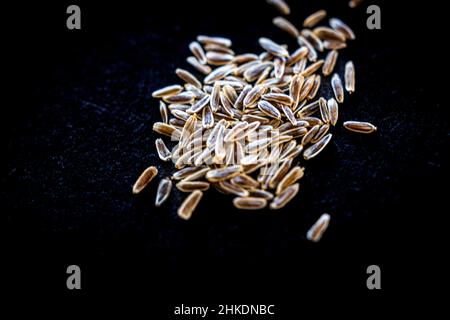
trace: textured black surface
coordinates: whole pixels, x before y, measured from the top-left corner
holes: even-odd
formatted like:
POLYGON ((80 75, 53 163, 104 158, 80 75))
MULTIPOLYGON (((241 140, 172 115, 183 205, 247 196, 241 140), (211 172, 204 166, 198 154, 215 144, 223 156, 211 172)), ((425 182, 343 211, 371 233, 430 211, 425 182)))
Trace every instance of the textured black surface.
POLYGON ((292 4, 292 21, 299 25, 306 14, 323 7, 353 26, 358 37, 340 56, 338 70, 342 73, 345 60, 353 59, 357 72, 357 90, 353 96, 347 96, 339 120, 366 120, 378 125, 379 133, 369 136, 348 133, 339 125, 334 131, 335 138, 320 157, 304 164, 307 171, 299 195, 284 209, 277 212, 239 212, 232 207, 231 198, 212 191, 207 193, 190 222, 177 220, 175 211, 182 198, 174 191, 169 204, 159 209, 153 207, 155 188, 151 187, 138 197, 131 196, 131 184, 148 164, 156 164, 163 176, 172 173, 172 164, 162 163, 155 153, 151 124, 159 119, 158 104, 151 96, 152 90, 178 81, 172 71, 179 66, 187 68, 188 43, 198 34, 220 34, 231 38, 237 52, 258 51, 257 37, 268 36, 293 46, 295 42, 270 24, 275 12, 261 0, 256 11, 249 5, 231 0, 226 8, 200 9, 193 1, 185 4, 163 3, 162 7, 133 3, 95 5, 82 2, 82 31, 65 30, 65 4, 32 7, 24 16, 27 23, 17 27, 18 35, 11 35, 12 70, 13 96, 6 106, 9 110, 5 125, 5 160, 1 199, 7 221, 8 250, 12 282, 20 291, 36 281, 34 288, 45 288, 51 293, 65 292, 65 266, 79 263, 83 271, 84 294, 93 294, 106 290, 157 290, 163 302, 215 301, 221 297, 264 297, 281 302, 285 288, 294 289, 298 295, 304 295, 317 285, 325 290, 360 293, 360 297, 378 297, 365 289, 365 268, 371 264, 379 264, 383 271, 383 292, 379 297, 405 289, 415 261, 432 258, 424 241, 425 229, 438 214, 436 201, 445 194, 439 184, 447 175, 444 165, 448 158, 448 131, 446 107, 428 87, 433 71, 424 74, 425 61, 416 55, 417 28, 392 4, 382 3, 382 30, 370 31, 365 28, 366 13, 364 7, 351 11, 345 1, 306 1, 292 4), (305 240, 306 229, 325 211, 332 215, 331 225, 321 243, 313 244, 305 240), (27 275, 27 268, 36 264, 41 277, 27 275), (203 289, 193 296, 190 284, 203 289), (234 13, 241 4, 242 14, 234 13))

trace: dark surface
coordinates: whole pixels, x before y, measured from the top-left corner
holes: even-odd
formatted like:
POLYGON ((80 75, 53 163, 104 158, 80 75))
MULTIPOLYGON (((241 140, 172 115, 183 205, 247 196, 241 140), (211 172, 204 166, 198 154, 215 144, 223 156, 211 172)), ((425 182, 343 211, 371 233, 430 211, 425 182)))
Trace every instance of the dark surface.
POLYGON ((192 3, 164 3, 159 7, 130 2, 111 5, 86 3, 82 1, 82 31, 68 31, 65 27, 65 3, 28 6, 26 11, 10 9, 15 33, 8 35, 12 88, 7 90, 13 97, 6 104, 7 116, 2 127, 5 140, 1 200, 7 223, 7 277, 18 292, 33 290, 59 295, 95 296, 101 292, 158 294, 157 306, 164 315, 168 305, 179 303, 237 302, 280 303, 285 314, 296 306, 287 302, 309 294, 315 288, 320 292, 340 292, 340 296, 355 295, 368 301, 391 298, 402 292, 414 293, 420 283, 428 281, 421 266, 437 263, 426 239, 438 239, 428 227, 443 213, 438 207, 445 190, 439 184, 447 178, 448 142, 447 108, 437 96, 438 89, 428 90, 434 71, 432 63, 439 60, 439 52, 428 63, 418 55, 418 40, 435 21, 420 30, 413 17, 423 8, 410 8, 408 14, 388 3, 382 3, 382 30, 370 31, 365 28, 365 7, 350 11, 345 1, 306 1, 292 5, 292 21, 298 25, 306 15, 316 9, 325 8, 354 27, 358 38, 340 56, 338 70, 342 73, 345 60, 353 59, 357 72, 357 89, 355 95, 347 96, 339 120, 366 120, 378 125, 379 133, 369 136, 348 133, 339 125, 334 131, 335 139, 321 156, 307 164, 299 195, 284 209, 277 212, 240 212, 232 207, 231 198, 212 191, 205 196, 190 222, 177 220, 175 211, 181 199, 179 194, 173 193, 169 203, 159 210, 153 206, 155 187, 151 187, 138 197, 131 196, 131 186, 142 170, 150 164, 156 164, 163 176, 172 173, 172 165, 161 162, 155 154, 151 124, 159 119, 158 102, 150 97, 153 90, 178 81, 172 71, 179 66, 187 68, 188 43, 198 34, 224 35, 231 38, 236 52, 259 52, 257 37, 268 36, 295 47, 295 42, 270 24, 275 12, 261 0, 256 11, 241 1, 230 1, 228 7, 205 9, 192 3), (313 244, 304 239, 307 229, 325 211, 332 215, 331 224, 321 243, 313 244), (80 264, 83 274, 83 289, 79 294, 65 290, 65 268, 71 264, 80 264), (370 292, 365 288, 366 267, 375 263, 382 268, 382 292, 370 292), (242 5, 240 15, 234 12, 242 5))

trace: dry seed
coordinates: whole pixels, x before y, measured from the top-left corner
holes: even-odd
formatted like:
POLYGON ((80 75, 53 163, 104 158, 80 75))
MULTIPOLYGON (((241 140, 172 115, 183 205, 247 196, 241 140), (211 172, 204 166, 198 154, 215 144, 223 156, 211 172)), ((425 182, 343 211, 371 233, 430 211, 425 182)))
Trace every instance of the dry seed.
POLYGON ((329 40, 325 40, 323 43, 325 49, 330 50, 338 50, 346 48, 347 46, 345 42, 329 40))
POLYGON ((211 170, 207 172, 206 177, 207 180, 211 182, 216 182, 221 181, 232 178, 233 177, 237 175, 241 172, 243 171, 243 169, 242 165, 232 165, 234 166, 229 166, 211 170))
POLYGON ((272 5, 281 13, 285 15, 289 15, 290 13, 290 8, 287 3, 283 0, 266 0, 268 4, 272 5))
POLYGON ((310 129, 303 137, 301 143, 303 145, 305 145, 311 142, 311 141, 318 132, 320 128, 320 125, 316 125, 310 129))
POLYGON ((314 73, 324 64, 324 60, 320 60, 315 62, 309 66, 303 71, 301 72, 301 76, 305 77, 305 78, 313 74, 314 73))
POLYGON ((171 103, 184 104, 192 102, 195 98, 194 94, 192 92, 188 91, 185 91, 174 95, 166 96, 163 97, 163 100, 168 103, 171 103))
POLYGON ((157 152, 161 160, 166 161, 167 161, 171 158, 172 154, 171 153, 166 146, 161 138, 159 138, 155 140, 155 144, 156 146, 157 152))
POLYGON ((174 127, 174 126, 161 122, 155 122, 153 126, 153 131, 154 131, 160 134, 165 135, 172 138, 172 140, 177 141, 180 139, 181 135, 181 131, 174 127))
POLYGON ((222 181, 218 183, 223 190, 230 194, 233 194, 241 197, 245 197, 249 196, 249 192, 243 188, 237 185, 233 184, 229 181, 222 181))
POLYGON ((204 49, 207 51, 212 51, 216 52, 229 54, 233 55, 235 54, 233 50, 231 48, 216 44, 209 43, 204 46, 204 49))
POLYGON ((175 109, 171 111, 171 114, 176 118, 183 121, 186 121, 190 116, 191 115, 186 112, 182 111, 182 110, 175 109))
POLYGON ((246 81, 251 82, 255 81, 268 67, 272 67, 274 63, 270 62, 258 62, 248 68, 247 68, 243 74, 246 81))
POLYGON ((191 56, 186 59, 186 60, 188 63, 198 71, 205 75, 209 74, 212 70, 209 66, 201 64, 195 57, 191 56))
POLYGON ((252 89, 251 85, 246 85, 242 90, 235 102, 234 104, 234 108, 237 109, 242 109, 244 105, 244 100, 247 95, 251 90, 252 89))
POLYGON ((299 34, 299 32, 295 26, 290 22, 286 19, 282 17, 275 17, 272 21, 275 26, 288 33, 294 37, 297 37, 299 34))
POLYGON ((162 122, 166 123, 167 124, 169 120, 168 119, 168 110, 166 104, 162 101, 160 101, 159 109, 160 111, 162 122))
POLYGON ((304 29, 303 31, 302 29, 301 35, 305 37, 311 44, 314 48, 321 52, 323 52, 324 48, 323 43, 320 38, 315 35, 312 31, 308 29, 304 29))
POLYGON ((352 121, 347 121, 343 124, 346 129, 347 129, 354 132, 362 133, 366 134, 374 132, 377 130, 377 127, 372 124, 368 122, 352 121))
POLYGON ((195 41, 194 41, 189 44, 189 48, 194 55, 201 64, 206 64, 207 60, 206 59, 205 53, 203 49, 199 43, 195 41))
MULTIPOLYGON (((279 79, 280 78, 284 75, 285 69, 286 58, 276 58, 274 61, 274 72, 275 78, 279 79)), ((268 70, 270 70, 269 68, 268 70)))
POLYGON ((244 174, 240 174, 235 177, 231 179, 231 182, 246 189, 250 189, 257 188, 259 187, 259 183, 250 176, 246 174, 242 173, 244 174))
POLYGON ((319 108, 322 120, 325 123, 331 122, 330 121, 331 116, 329 110, 328 105, 325 101, 325 99, 321 99, 320 101, 319 99, 319 108))
POLYGON ((293 99, 288 95, 280 93, 269 93, 262 95, 262 99, 269 101, 288 105, 292 105, 293 101, 293 99))
POLYGON ((285 57, 289 57, 289 53, 288 52, 285 48, 271 40, 271 39, 266 38, 263 37, 259 38, 259 43, 261 46, 263 48, 268 52, 276 56, 285 57))
POLYGON ((289 171, 276 186, 276 195, 278 195, 282 193, 287 187, 293 184, 299 180, 304 176, 304 168, 297 166, 296 166, 289 171))
POLYGON ((235 56, 232 62, 236 64, 241 64, 256 60, 258 59, 258 56, 255 54, 249 53, 245 53, 247 54, 242 54, 235 56))
POLYGON ((314 99, 315 97, 316 96, 321 84, 321 76, 318 74, 317 73, 314 77, 314 80, 313 85, 309 93, 308 94, 307 98, 310 100, 314 99))
POLYGON ((146 169, 143 172, 139 177, 133 186, 132 190, 133 194, 137 194, 141 192, 153 179, 158 173, 157 167, 151 166, 146 169))
POLYGON ((322 70, 323 75, 326 76, 330 75, 333 71, 338 57, 338 51, 334 50, 331 50, 327 55, 325 59, 325 61, 322 70))
POLYGON ((172 187, 172 182, 169 178, 165 178, 160 181, 160 182, 158 186, 157 193, 155 201, 155 206, 158 207, 166 201, 170 194, 172 187))
POLYGON ((213 82, 221 79, 224 78, 231 73, 235 66, 234 64, 229 64, 222 66, 215 69, 205 77, 204 82, 204 83, 209 84, 213 83, 213 82))
POLYGON ((345 42, 345 40, 346 40, 344 35, 338 32, 333 29, 326 27, 318 27, 313 30, 314 34, 318 37, 323 40, 327 40, 345 42))
POLYGON ((196 77, 186 70, 179 68, 177 68, 175 72, 178 76, 180 78, 184 81, 189 84, 191 84, 197 88, 201 89, 202 88, 202 84, 200 82, 196 77))
POLYGON ((327 13, 325 10, 320 10, 310 15, 304 20, 303 25, 305 28, 309 28, 313 27, 326 17, 327 13))
POLYGON ((205 191, 209 189, 210 185, 208 182, 200 181, 187 181, 183 180, 176 184, 177 189, 183 192, 192 192, 196 190, 205 191))
POLYGON ((330 133, 326 135, 321 139, 314 144, 312 145, 304 151, 303 156, 305 160, 309 160, 313 158, 319 154, 326 146, 332 138, 332 134, 330 133))
POLYGON ((313 61, 313 62, 316 61, 318 56, 316 51, 312 44, 304 37, 301 35, 297 37, 297 41, 300 46, 305 46, 308 50, 308 60, 313 61))
POLYGON ((306 98, 313 87, 315 82, 315 76, 313 75, 305 79, 305 80, 302 86, 299 97, 299 101, 301 101, 305 99, 306 98))
POLYGON ((229 142, 241 139, 243 134, 248 127, 248 123, 244 121, 243 122, 239 122, 225 135, 224 140, 225 142, 229 142))
POLYGON ((218 164, 221 164, 226 155, 226 151, 224 141, 224 137, 225 127, 221 126, 218 131, 216 140, 215 145, 215 149, 214 162, 218 164))
POLYGON ((189 220, 192 215, 193 211, 194 211, 203 195, 202 191, 197 190, 193 192, 192 192, 183 202, 180 207, 179 207, 177 212, 179 217, 185 220, 189 220))
POLYGON ((213 127, 214 125, 214 118, 213 113, 210 106, 208 104, 204 109, 203 107, 202 116, 202 125, 204 129, 209 129, 213 127))
POLYGON ((348 5, 349 5, 350 8, 354 8, 358 6, 363 0, 350 0, 348 5))
POLYGON ((338 104, 334 98, 330 98, 327 102, 328 112, 329 113, 330 123, 334 126, 336 125, 338 118, 338 104))
POLYGON ((327 228, 329 224, 330 219, 330 215, 325 213, 321 215, 321 216, 308 231, 307 234, 307 239, 314 242, 318 242, 327 228))
POLYGON ((274 118, 279 119, 281 118, 281 114, 279 110, 273 106, 270 102, 263 100, 262 100, 258 102, 258 108, 265 114, 269 116, 274 118))
POLYGON ((336 99, 338 103, 343 103, 344 99, 344 91, 341 79, 337 73, 335 73, 332 78, 331 81, 332 88, 336 99))
POLYGON ((299 188, 299 184, 297 183, 288 187, 282 192, 273 199, 270 205, 271 210, 272 209, 279 209, 283 207, 289 202, 293 199, 298 192, 299 188))
POLYGON ((233 204, 236 208, 246 210, 257 210, 262 209, 267 206, 267 201, 265 198, 257 197, 237 197, 233 199, 233 204))
POLYGON ((179 180, 183 179, 187 176, 194 173, 204 169, 204 168, 198 166, 194 166, 192 167, 187 167, 175 172, 172 176, 173 179, 175 180, 179 180))
POLYGON ((340 33, 343 34, 346 39, 353 40, 355 39, 355 35, 352 29, 342 21, 340 19, 336 18, 331 18, 329 21, 330 26, 335 30, 340 33))
POLYGON ((302 46, 299 48, 290 55, 287 60, 286 63, 287 66, 290 66, 300 61, 300 60, 308 55, 308 48, 303 46, 302 46))
POLYGON ((183 90, 183 87, 179 85, 171 85, 157 90, 152 93, 152 97, 157 98, 164 97, 172 95, 175 95, 179 93, 183 90))
POLYGON ((278 169, 274 172, 273 176, 269 179, 268 184, 268 186, 272 189, 276 187, 277 185, 283 178, 289 170, 292 164, 292 159, 289 159, 289 160, 282 162, 278 169))
POLYGON ((297 119, 295 117, 294 113, 293 113, 291 108, 288 106, 283 105, 282 108, 283 111, 289 121, 294 125, 298 124, 297 123, 297 119))
POLYGON ((249 193, 250 197, 262 198, 268 200, 272 200, 274 196, 273 195, 271 192, 265 190, 259 189, 252 189, 254 190, 250 190, 249 193))
POLYGON ((248 106, 256 102, 266 90, 266 89, 264 86, 260 85, 257 86, 256 86, 248 92, 243 101, 244 106, 248 106))
POLYGON ((226 64, 230 62, 234 59, 234 56, 230 54, 223 53, 212 51, 208 51, 206 54, 208 64, 213 65, 222 65, 226 64))
POLYGON ((223 37, 212 37, 203 35, 200 35, 197 37, 197 41, 204 44, 214 44, 227 47, 230 47, 232 44, 231 40, 228 39, 223 37))
POLYGON ((211 93, 210 104, 213 112, 215 112, 219 110, 220 104, 220 93, 221 89, 220 84, 219 82, 215 82, 211 93))
POLYGON ((321 139, 321 138, 327 134, 330 128, 330 126, 329 124, 325 124, 320 127, 318 132, 317 133, 310 142, 315 143, 321 139))
POLYGON ((352 61, 348 61, 345 66, 345 87, 346 89, 350 94, 354 92, 355 90, 355 70, 354 65, 352 61))

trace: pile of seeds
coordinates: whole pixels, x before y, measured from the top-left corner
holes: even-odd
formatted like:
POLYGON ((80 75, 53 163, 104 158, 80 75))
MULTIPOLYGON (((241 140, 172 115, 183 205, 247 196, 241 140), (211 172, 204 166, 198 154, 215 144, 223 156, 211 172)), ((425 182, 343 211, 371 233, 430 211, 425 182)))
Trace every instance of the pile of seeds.
MULTIPOLYGON (((174 71, 183 84, 173 84, 153 92, 152 97, 160 99, 161 121, 153 124, 153 131, 170 138, 174 146, 169 148, 161 137, 154 142, 161 161, 173 161, 176 170, 171 177, 160 180, 155 203, 158 207, 168 198, 174 181, 178 190, 189 193, 177 211, 180 218, 189 219, 206 190, 214 188, 223 193, 233 195, 233 205, 237 208, 247 210, 283 208, 299 191, 299 180, 303 177, 305 169, 299 163, 299 155, 305 162, 319 155, 332 139, 331 129, 338 124, 339 107, 344 101, 345 91, 351 94, 355 91, 355 68, 351 61, 346 62, 344 77, 334 72, 339 54, 356 35, 341 19, 333 18, 328 20, 329 26, 318 26, 326 19, 327 11, 321 10, 305 18, 302 31, 282 16, 273 19, 273 24, 297 39, 298 47, 290 51, 287 46, 265 37, 258 39, 263 53, 236 53, 232 48, 232 41, 222 37, 200 36, 188 46, 193 55, 186 59, 196 73, 179 68, 174 71), (321 97, 321 83, 325 81, 330 81, 334 97, 321 97)), ((133 193, 138 193, 159 173, 153 165, 144 171, 133 187, 133 193)), ((328 225, 329 215, 323 215, 308 233, 308 240, 317 241, 328 225)), ((373 133, 377 128, 368 122, 346 121, 343 126, 351 131, 362 133, 373 133)), ((290 9, 283 0, 267 1, 274 5, 284 14, 290 14, 290 9)))

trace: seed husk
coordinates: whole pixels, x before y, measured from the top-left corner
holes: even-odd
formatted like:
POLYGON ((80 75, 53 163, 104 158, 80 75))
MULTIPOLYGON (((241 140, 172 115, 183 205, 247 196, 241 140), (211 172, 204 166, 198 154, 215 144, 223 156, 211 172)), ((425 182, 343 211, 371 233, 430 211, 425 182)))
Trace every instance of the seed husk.
POLYGON ((348 93, 349 91, 350 95, 352 93, 355 91, 355 70, 354 65, 352 61, 348 61, 345 66, 345 87, 348 93))
POLYGON ((320 10, 311 14, 304 20, 303 25, 306 28, 310 28, 315 26, 326 17, 327 13, 325 10, 320 10))
POLYGON ((323 137, 304 151, 303 156, 305 160, 309 160, 313 158, 319 154, 326 146, 330 141, 332 137, 332 136, 331 132, 323 137))
POLYGON ((261 46, 263 48, 268 52, 276 56, 283 57, 287 58, 289 55, 288 51, 283 47, 270 39, 268 38, 263 37, 259 38, 259 43, 261 46))
POLYGON ((368 122, 352 121, 347 121, 343 123, 344 127, 350 131, 367 134, 377 131, 377 127, 372 124, 368 122))
POLYGON ((186 198, 178 209, 177 213, 179 217, 185 220, 187 220, 191 218, 193 212, 197 206, 201 199, 203 195, 203 192, 199 190, 196 190, 190 194, 186 198))
POLYGON ((335 73, 332 78, 331 81, 333 91, 336 99, 339 103, 343 103, 344 99, 344 91, 341 79, 337 73, 335 73))
POLYGON ((299 188, 299 183, 298 183, 291 185, 285 189, 278 195, 273 199, 270 205, 270 209, 274 209, 274 210, 283 208, 286 205, 293 199, 298 192, 299 188))
POLYGON ((308 231, 307 234, 307 239, 314 242, 318 242, 327 228, 329 224, 330 219, 330 215, 325 213, 321 215, 321 216, 313 225, 308 231))
POLYGON ((162 178, 158 186, 155 202, 155 206, 158 207, 162 205, 168 198, 170 194, 172 187, 172 181, 168 178, 164 178, 163 180, 162 178))
POLYGON ((150 166, 142 172, 142 173, 138 178, 133 186, 132 190, 133 194, 138 194, 157 176, 158 172, 157 168, 153 166, 150 166))

